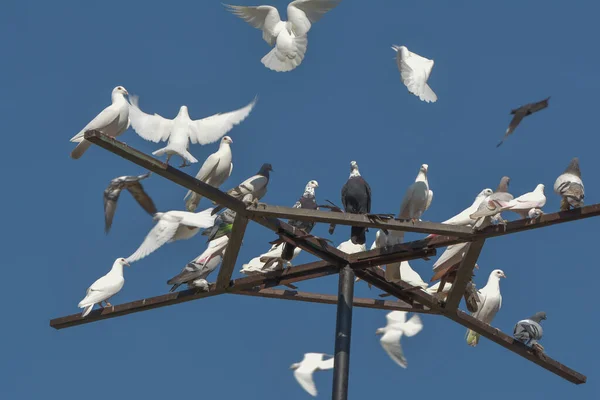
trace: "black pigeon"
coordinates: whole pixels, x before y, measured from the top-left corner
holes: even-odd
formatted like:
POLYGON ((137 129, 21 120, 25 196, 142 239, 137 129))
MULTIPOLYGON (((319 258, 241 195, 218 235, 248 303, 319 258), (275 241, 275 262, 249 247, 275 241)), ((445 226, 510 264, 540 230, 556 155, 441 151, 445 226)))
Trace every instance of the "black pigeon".
MULTIPOLYGON (((296 208, 315 210, 318 208, 315 196, 315 190, 318 186, 318 181, 312 180, 307 183, 303 194, 293 207, 296 208)), ((301 221, 291 220, 287 222, 296 228, 300 229, 306 233, 310 233, 316 223, 309 221, 301 221)), ((296 247, 288 243, 284 243, 282 251, 282 259, 289 261, 293 258, 293 254, 296 247)))
MULTIPOLYGON (((346 212, 357 214, 369 214, 371 210, 371 191, 370 187, 360 174, 357 163, 355 161, 351 161, 351 172, 348 180, 341 190, 342 204, 346 212)), ((365 233, 367 229, 363 227, 351 227, 351 241, 355 244, 364 244, 366 241, 366 237, 365 233)))
POLYGON ((155 214, 157 210, 152 200, 144 190, 140 182, 142 180, 147 178, 151 175, 151 171, 145 174, 138 176, 123 176, 113 179, 105 190, 103 195, 104 201, 105 227, 105 234, 109 232, 111 227, 120 194, 123 189, 128 190, 143 209, 151 215, 155 214))
POLYGON ((505 134, 505 135, 498 145, 496 147, 500 147, 503 143, 513 132, 520 123, 524 117, 528 116, 545 108, 548 107, 548 102, 550 97, 549 97, 541 101, 524 105, 518 108, 511 111, 511 114, 514 115, 505 134))
MULTIPOLYGON (((228 194, 235 198, 243 201, 246 205, 253 204, 258 204, 258 201, 266 194, 270 176, 269 172, 272 171, 272 166, 268 163, 264 163, 261 167, 257 174, 247 179, 235 188, 229 190, 227 193, 228 194)), ((211 216, 222 210, 224 206, 218 206, 212 211, 211 216)))
POLYGON ((539 312, 527 319, 519 321, 514 328, 513 337, 526 345, 536 346, 543 351, 543 347, 536 342, 541 339, 543 335, 543 331, 541 325, 541 321, 546 319, 546 312, 539 312))

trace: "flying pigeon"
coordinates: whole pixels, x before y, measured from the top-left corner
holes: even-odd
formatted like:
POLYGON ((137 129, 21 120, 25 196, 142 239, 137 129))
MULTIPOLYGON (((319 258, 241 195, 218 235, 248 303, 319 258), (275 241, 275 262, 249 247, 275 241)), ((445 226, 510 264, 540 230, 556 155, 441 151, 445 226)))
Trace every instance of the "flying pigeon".
POLYGON ((112 104, 106 108, 91 121, 78 133, 69 140, 78 144, 71 153, 71 158, 75 159, 79 159, 90 146, 92 143, 84 139, 85 131, 97 130, 104 134, 112 137, 116 137, 120 135, 128 129, 130 125, 129 118, 129 105, 125 97, 128 93, 126 89, 121 86, 117 86, 112 91, 111 98, 112 104))
POLYGON ((192 213, 184 211, 169 211, 165 213, 157 213, 153 216, 156 224, 150 231, 143 242, 135 252, 127 258, 128 263, 135 262, 147 256, 165 244, 179 240, 183 240, 188 239, 196 235, 200 229, 212 226, 216 217, 211 214, 213 209, 211 208, 197 213, 192 213))
POLYGON ((167 284, 173 285, 169 292, 175 291, 181 284, 187 284, 190 289, 196 287, 205 288, 207 283, 206 279, 218 266, 221 262, 230 239, 226 235, 210 242, 206 250, 200 255, 184 267, 181 273, 167 281, 167 284))
MULTIPOLYGON (((196 176, 197 179, 213 187, 218 188, 230 177, 233 168, 231 148, 230 146, 233 142, 229 136, 224 136, 221 140, 218 151, 210 155, 205 161, 196 176)), ((202 198, 201 195, 190 190, 184 198, 187 211, 194 212, 202 198)))
POLYGON ((409 92, 419 97, 421 101, 430 102, 437 102, 437 96, 432 90, 427 83, 434 65, 434 61, 421 56, 408 50, 405 46, 392 45, 392 49, 396 52, 396 60, 398 68, 400 72, 402 83, 407 87, 409 92))
MULTIPOLYGON (((350 161, 351 172, 348 180, 342 189, 341 194, 342 204, 346 212, 357 214, 368 214, 371 210, 371 189, 368 183, 362 177, 359 171, 356 161, 350 161)), ((363 244, 367 241, 365 236, 366 228, 362 227, 351 227, 351 239, 354 244, 363 244)))
POLYGON ((554 184, 554 191, 562 197, 560 209, 563 211, 572 208, 578 208, 584 205, 584 186, 581 177, 581 173, 579 165, 579 161, 577 157, 574 157, 571 161, 567 168, 557 179, 554 184))
POLYGON ((429 188, 427 174, 428 168, 428 164, 422 164, 414 183, 408 188, 402 201, 398 217, 400 219, 411 219, 413 223, 420 219, 421 215, 430 207, 434 193, 429 188))
POLYGON ((536 346, 543 351, 543 347, 536 342, 541 339, 543 335, 543 330, 541 325, 541 321, 546 319, 546 312, 537 312, 536 314, 529 318, 518 322, 515 326, 513 334, 514 338, 527 345, 536 346))
MULTIPOLYGON (((546 198, 544 194, 544 190, 545 186, 542 184, 538 184, 533 192, 529 192, 510 201, 503 209, 518 213, 523 218, 527 218, 533 210, 540 209, 546 204, 546 198)), ((537 214, 535 211, 533 215, 537 214)))
POLYGON ((83 308, 82 317, 86 317, 92 310, 95 304, 102 306, 102 302, 105 302, 108 307, 113 306, 107 301, 113 296, 120 291, 124 284, 123 271, 123 266, 129 266, 129 264, 124 258, 119 258, 115 260, 110 271, 105 275, 94 282, 87 290, 85 298, 80 301, 78 305, 79 308, 83 308))
MULTIPOLYGON (((303 194, 293 207, 294 208, 298 208, 312 210, 318 209, 315 196, 315 190, 318 186, 318 182, 316 180, 312 180, 307 183, 303 194)), ((298 221, 290 220, 289 224, 303 231, 307 234, 309 234, 313 228, 315 223, 311 221, 298 221)), ((289 261, 293 257, 295 246, 288 243, 284 243, 283 246, 282 258, 289 261)))
POLYGON ((205 229, 201 234, 208 237, 208 242, 216 239, 226 235, 229 236, 231 233, 236 214, 236 212, 230 209, 226 209, 216 216, 213 227, 205 229))
POLYGON ((423 325, 419 316, 415 313, 407 322, 406 318, 407 312, 403 311, 392 311, 386 315, 387 323, 385 327, 377 329, 376 334, 383 335, 380 340, 381 345, 394 362, 403 368, 407 368, 407 361, 404 356, 402 348, 400 344, 400 340, 403 335, 411 337, 422 331, 423 325))
MULTIPOLYGON (((257 174, 247 179, 236 187, 227 191, 229 195, 244 202, 246 205, 253 204, 258 204, 258 202, 267 192, 267 186, 269 182, 270 176, 269 172, 273 172, 271 164, 265 163, 261 167, 257 174)), ((215 214, 223 208, 223 206, 218 206, 213 210, 213 214, 215 214)))
POLYGON ((505 223, 500 214, 503 208, 507 206, 510 201, 513 200, 513 195, 508 192, 508 186, 510 182, 510 178, 506 176, 503 176, 495 192, 491 195, 485 198, 478 207, 477 211, 469 216, 472 219, 478 220, 476 224, 472 227, 475 229, 481 229, 488 225, 492 221, 497 221, 500 223, 505 224, 505 223))
POLYGON ((224 5, 228 10, 248 23, 255 28, 262 30, 264 39, 273 49, 260 60, 269 69, 279 72, 285 72, 293 70, 303 61, 307 48, 307 35, 313 23, 317 22, 324 14, 338 5, 341 0, 294 0, 287 6, 287 16, 289 21, 282 21, 276 8, 268 5, 254 6, 246 6, 224 5))
POLYGON ((268 252, 254 258, 242 266, 241 273, 248 275, 262 274, 273 271, 282 269, 285 267, 292 266, 291 261, 301 252, 301 248, 295 248, 289 261, 282 258, 283 245, 284 243, 273 244, 268 252))
POLYGON ((140 181, 149 177, 151 173, 149 172, 139 176, 123 176, 113 179, 105 190, 103 195, 104 201, 105 227, 105 233, 109 232, 111 227, 120 194, 123 189, 127 189, 142 208, 151 215, 155 214, 157 210, 152 200, 144 190, 140 182, 140 181))
POLYGON ((303 360, 299 363, 295 363, 290 366, 290 369, 294 370, 294 377, 304 390, 308 392, 311 395, 316 397, 317 393, 317 390, 312 376, 315 371, 332 369, 334 366, 334 357, 326 354, 318 353, 305 353, 303 360), (330 359, 324 360, 325 357, 331 357, 330 359))
POLYGON ((199 161, 188 152, 189 142, 204 145, 215 142, 230 131, 235 126, 242 122, 249 114, 255 105, 257 98, 243 108, 222 114, 216 114, 200 120, 190 120, 187 106, 181 106, 175 119, 167 119, 157 114, 152 115, 144 113, 138 106, 139 96, 130 96, 129 116, 132 128, 144 139, 156 143, 169 140, 167 146, 152 153, 157 156, 167 154, 167 164, 174 154, 179 155, 183 160, 181 167, 187 166, 186 162, 195 163, 199 161))
MULTIPOLYGON (((496 269, 491 272, 486 286, 479 290, 479 310, 471 315, 486 324, 490 324, 501 307, 502 299, 500 291, 500 278, 507 278, 502 270, 496 269)), ((466 338, 467 344, 474 347, 479 343, 480 334, 469 329, 468 328, 466 338)))
POLYGON ((496 147, 501 146, 505 140, 509 137, 520 123, 523 118, 541 110, 548 107, 548 102, 550 97, 549 97, 541 101, 524 105, 518 108, 511 111, 511 114, 514 115, 504 136, 502 140, 498 143, 496 147))

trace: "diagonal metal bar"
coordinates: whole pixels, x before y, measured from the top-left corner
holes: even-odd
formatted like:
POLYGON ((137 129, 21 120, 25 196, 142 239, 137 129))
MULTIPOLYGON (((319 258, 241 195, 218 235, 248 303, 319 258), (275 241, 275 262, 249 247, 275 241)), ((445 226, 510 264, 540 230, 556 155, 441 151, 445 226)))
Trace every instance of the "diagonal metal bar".
POLYGON ((216 284, 216 289, 223 289, 229 286, 231 277, 236 263, 248 222, 248 219, 242 215, 236 213, 235 219, 234 220, 231 234, 219 272, 216 284))
MULTIPOLYGON (((296 301, 326 304, 337 304, 337 295, 324 294, 305 292, 292 290, 272 289, 266 289, 254 288, 249 290, 231 292, 232 294, 257 297, 296 301)), ((433 314, 437 313, 420 304, 411 305, 400 300, 394 301, 365 298, 358 298, 354 297, 353 306, 355 307, 395 311, 403 311, 419 313, 433 314)))
POLYGON ((367 215, 346 213, 332 212, 269 205, 265 205, 258 208, 248 208, 247 211, 254 217, 270 217, 303 221, 308 221, 328 223, 332 223, 338 225, 344 225, 412 232, 421 233, 428 233, 461 237, 470 237, 472 233, 471 228, 431 222, 408 222, 396 219, 371 219, 367 215))
POLYGON ((457 309, 464 294, 467 284, 471 280, 472 272, 486 240, 477 240, 479 241, 472 242, 468 244, 465 250, 465 255, 459 266, 453 283, 446 301, 445 308, 449 312, 457 309))

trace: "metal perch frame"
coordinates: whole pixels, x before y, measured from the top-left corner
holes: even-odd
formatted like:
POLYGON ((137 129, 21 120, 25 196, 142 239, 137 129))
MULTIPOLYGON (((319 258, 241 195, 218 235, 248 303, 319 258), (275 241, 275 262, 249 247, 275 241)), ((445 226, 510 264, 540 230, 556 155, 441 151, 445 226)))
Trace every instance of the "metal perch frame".
POLYGON ((231 294, 337 305, 337 313, 333 399, 342 400, 347 398, 352 312, 353 307, 408 311, 417 313, 440 314, 462 325, 551 372, 575 384, 585 383, 587 378, 544 354, 539 354, 496 328, 477 320, 458 308, 460 301, 486 239, 600 215, 600 203, 572 210, 543 215, 535 221, 521 220, 510 222, 505 227, 491 226, 475 233, 469 228, 429 222, 415 222, 346 213, 307 210, 268 205, 246 207, 243 202, 119 141, 95 131, 85 133, 85 139, 165 178, 236 212, 231 238, 216 281, 206 292, 190 289, 96 310, 83 319, 79 313, 51 320, 50 327, 61 329, 157 308, 227 293, 231 294), (323 260, 260 275, 231 280, 232 275, 246 227, 250 219, 276 233, 283 241, 291 243, 323 260), (468 242, 465 256, 458 268, 452 288, 445 303, 404 281, 389 283, 380 272, 370 267, 396 262, 434 256, 437 248, 468 242), (431 234, 439 235, 425 239, 353 254, 347 254, 312 236, 298 235, 295 228, 284 222, 280 218, 431 234), (325 276, 339 273, 339 295, 319 294, 271 288, 278 286, 325 276), (354 275, 392 296, 397 297, 397 301, 353 297, 354 275))

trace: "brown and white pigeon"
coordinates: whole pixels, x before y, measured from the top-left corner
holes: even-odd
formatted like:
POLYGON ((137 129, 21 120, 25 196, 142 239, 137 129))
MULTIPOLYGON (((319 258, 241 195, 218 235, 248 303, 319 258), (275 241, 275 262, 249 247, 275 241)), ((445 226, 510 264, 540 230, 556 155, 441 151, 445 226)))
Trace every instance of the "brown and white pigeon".
POLYGON ((581 177, 581 173, 579 165, 579 161, 577 157, 574 157, 571 161, 567 168, 557 179, 554 184, 554 191, 562 197, 560 209, 563 210, 569 210, 571 207, 576 208, 583 206, 584 202, 584 186, 581 177))

